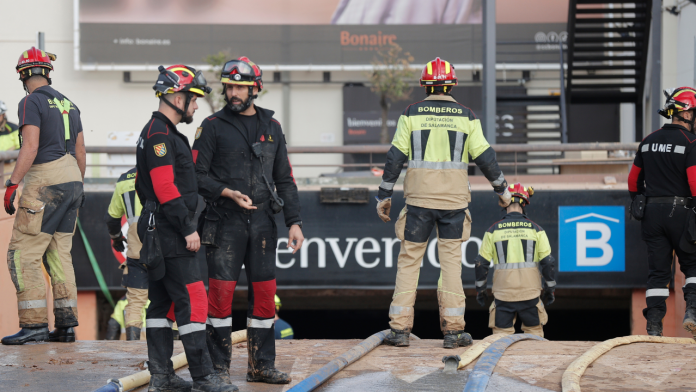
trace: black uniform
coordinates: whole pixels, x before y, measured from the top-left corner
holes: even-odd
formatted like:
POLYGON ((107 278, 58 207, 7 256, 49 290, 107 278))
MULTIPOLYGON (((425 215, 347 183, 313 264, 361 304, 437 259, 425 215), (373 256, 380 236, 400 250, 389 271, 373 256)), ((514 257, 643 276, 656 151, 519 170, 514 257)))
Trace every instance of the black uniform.
POLYGON ((207 205, 202 221, 202 241, 206 243, 209 279, 208 344, 215 369, 229 370, 231 354, 230 336, 232 323, 231 314, 233 293, 244 264, 249 284, 249 304, 247 317, 249 373, 274 368, 275 354, 274 327, 275 306, 274 297, 276 291, 275 270, 277 230, 270 205, 272 195, 263 178, 263 173, 285 204, 283 209, 286 226, 301 223, 299 199, 280 124, 272 117, 275 112, 255 106, 257 114, 253 116, 244 116, 234 113, 227 106, 205 120, 197 131, 193 151, 200 194, 205 198, 207 205), (220 196, 225 188, 238 191, 249 197, 258 209, 254 210, 241 209, 233 200, 220 196), (253 154, 251 145, 257 142, 261 144, 263 162, 253 154))
POLYGON ((629 177, 629 191, 632 198, 639 194, 644 194, 647 198, 644 217, 642 221, 642 237, 648 248, 649 274, 646 295, 647 308, 643 312, 647 320, 662 320, 666 312, 666 300, 669 294, 673 256, 673 251, 678 256, 681 269, 686 278, 686 284, 683 289, 687 307, 696 307, 696 253, 687 253, 679 245, 685 226, 686 221, 693 207, 691 198, 696 192, 696 136, 680 125, 669 124, 647 136, 640 144, 629 177))
POLYGON ((154 111, 152 118, 144 128, 138 141, 136 189, 144 207, 138 223, 139 238, 143 239, 150 215, 154 213, 155 223, 164 257, 165 273, 163 278, 149 283, 149 298, 151 302, 147 311, 147 337, 150 373, 173 374, 172 362, 173 342, 172 321, 175 317, 188 361, 192 377, 197 378, 213 373, 212 364, 206 345, 205 323, 207 318, 207 303, 205 287, 202 281, 194 252, 187 250, 185 237, 197 231, 193 220, 198 200, 196 179, 193 160, 188 140, 164 114, 154 111))

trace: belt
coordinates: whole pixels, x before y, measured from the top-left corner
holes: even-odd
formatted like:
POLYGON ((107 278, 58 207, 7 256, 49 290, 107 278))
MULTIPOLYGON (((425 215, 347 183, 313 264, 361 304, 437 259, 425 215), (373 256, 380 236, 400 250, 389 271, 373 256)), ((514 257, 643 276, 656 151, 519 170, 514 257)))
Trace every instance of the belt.
POLYGON ((252 214, 270 208, 270 200, 257 204, 252 205, 258 208, 254 209, 246 209, 241 207, 233 200, 226 198, 221 198, 216 201, 211 203, 209 202, 212 206, 221 208, 225 210, 229 210, 246 214, 252 214))
POLYGON ((666 204, 686 206, 688 207, 691 206, 692 198, 687 197, 671 196, 666 197, 646 197, 646 204, 666 204))

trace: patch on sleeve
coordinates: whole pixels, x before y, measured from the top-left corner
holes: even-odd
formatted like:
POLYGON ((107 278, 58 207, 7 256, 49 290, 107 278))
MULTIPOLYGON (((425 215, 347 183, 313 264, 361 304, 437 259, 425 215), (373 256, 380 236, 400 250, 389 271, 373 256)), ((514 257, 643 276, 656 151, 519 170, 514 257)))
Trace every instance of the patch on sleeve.
POLYGON ((195 134, 195 139, 199 139, 199 138, 201 135, 203 129, 202 127, 198 127, 195 134))
POLYGON ((163 143, 159 143, 161 144, 154 145, 154 149, 155 153, 158 157, 162 157, 166 155, 167 151, 166 149, 166 145, 163 143))

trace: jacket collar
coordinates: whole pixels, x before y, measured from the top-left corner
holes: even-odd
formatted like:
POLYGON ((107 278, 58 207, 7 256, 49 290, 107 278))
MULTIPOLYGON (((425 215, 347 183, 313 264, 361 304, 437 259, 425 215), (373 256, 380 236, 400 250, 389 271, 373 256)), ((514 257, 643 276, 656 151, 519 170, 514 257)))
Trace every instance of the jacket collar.
MULTIPOLYGON (((237 126, 240 123, 236 113, 232 112, 226 104, 224 108, 216 113, 216 117, 217 117, 228 123, 240 133, 245 140, 249 143, 247 131, 237 126)), ((259 131, 263 135, 268 127, 274 111, 262 108, 254 105, 257 113, 259 124, 259 131)))
POLYGON ((156 118, 162 121, 168 126, 176 133, 183 136, 178 130, 176 127, 167 116, 162 113, 158 111, 154 111, 156 112, 153 112, 152 118, 156 118))
POLYGON ((429 96, 424 100, 429 101, 442 101, 457 102, 452 96, 446 95, 434 95, 434 94, 429 96))
POLYGON ((512 213, 508 213, 502 218, 505 219, 518 219, 522 218, 527 219, 527 217, 525 214, 518 212, 510 212, 512 213))
POLYGON ((666 129, 670 129, 681 130, 687 132, 689 132, 684 126, 676 124, 666 124, 661 128, 666 129))

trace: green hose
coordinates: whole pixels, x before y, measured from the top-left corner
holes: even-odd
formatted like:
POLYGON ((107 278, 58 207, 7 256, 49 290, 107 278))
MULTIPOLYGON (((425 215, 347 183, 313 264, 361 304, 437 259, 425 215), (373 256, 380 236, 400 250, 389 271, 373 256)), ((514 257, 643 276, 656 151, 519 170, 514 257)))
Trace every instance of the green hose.
POLYGON ((109 291, 100 268, 93 253, 92 249, 86 236, 83 230, 80 222, 78 217, 77 223, 89 260, 91 264, 97 280, 100 287, 104 295, 111 305, 113 307, 115 307, 115 303, 109 291))

